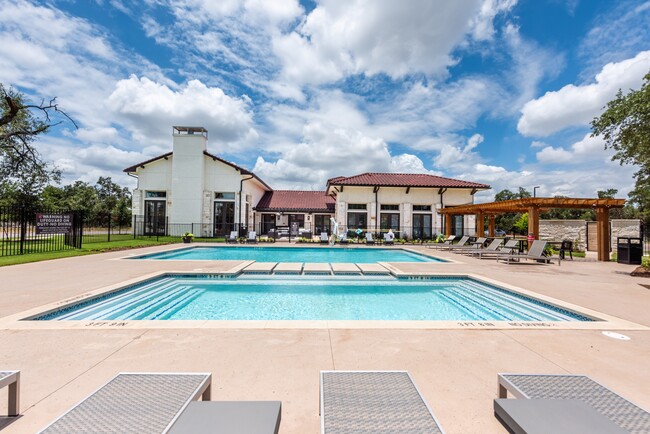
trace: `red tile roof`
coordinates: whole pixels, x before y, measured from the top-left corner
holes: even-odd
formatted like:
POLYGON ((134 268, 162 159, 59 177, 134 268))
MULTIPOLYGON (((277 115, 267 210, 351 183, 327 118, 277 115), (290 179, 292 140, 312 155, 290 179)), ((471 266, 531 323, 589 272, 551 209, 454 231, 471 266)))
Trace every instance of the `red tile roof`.
POLYGON ((284 212, 289 211, 318 212, 334 213, 335 200, 323 191, 302 191, 276 190, 274 191, 266 192, 262 198, 254 209, 258 211, 284 212))
POLYGON ((406 187, 431 187, 454 188, 468 188, 487 189, 491 188, 489 185, 461 180, 425 174, 382 173, 366 173, 349 177, 337 177, 328 180, 327 185, 360 186, 383 186, 406 187))

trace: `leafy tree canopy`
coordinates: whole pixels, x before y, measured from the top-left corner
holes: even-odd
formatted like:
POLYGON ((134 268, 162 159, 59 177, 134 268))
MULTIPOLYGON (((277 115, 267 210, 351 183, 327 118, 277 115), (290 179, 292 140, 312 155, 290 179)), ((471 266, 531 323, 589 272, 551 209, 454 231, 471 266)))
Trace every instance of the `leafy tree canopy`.
POLYGON ((606 148, 614 149, 615 153, 612 159, 621 163, 636 165, 639 169, 635 174, 636 185, 629 195, 632 202, 638 204, 647 217, 650 216, 650 72, 644 78, 644 82, 639 90, 633 90, 624 95, 620 89, 615 98, 607 104, 603 113, 592 121, 592 136, 600 136, 605 140, 606 148))

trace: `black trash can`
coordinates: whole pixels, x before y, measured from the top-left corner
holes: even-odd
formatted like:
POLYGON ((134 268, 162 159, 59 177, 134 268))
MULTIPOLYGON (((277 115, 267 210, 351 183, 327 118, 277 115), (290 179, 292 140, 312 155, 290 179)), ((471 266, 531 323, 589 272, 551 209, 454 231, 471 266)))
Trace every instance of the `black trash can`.
POLYGON ((642 261, 643 251, 642 239, 638 237, 617 237, 617 262, 632 265, 641 265, 642 261))

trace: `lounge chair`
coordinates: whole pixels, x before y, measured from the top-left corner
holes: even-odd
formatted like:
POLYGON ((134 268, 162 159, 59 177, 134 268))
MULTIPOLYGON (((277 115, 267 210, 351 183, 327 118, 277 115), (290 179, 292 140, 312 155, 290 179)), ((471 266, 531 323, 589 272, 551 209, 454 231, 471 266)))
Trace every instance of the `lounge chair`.
POLYGON ((45 434, 62 433, 116 432, 123 433, 166 433, 189 404, 200 397, 205 401, 210 400, 211 390, 211 373, 120 373, 102 387, 76 405, 40 432, 45 434))
POLYGON ((229 243, 237 243, 237 239, 238 233, 237 231, 231 231, 230 234, 226 240, 229 243))
POLYGON ((321 232, 320 237, 320 244, 329 244, 328 233, 326 232, 321 232))
POLYGON ((375 240, 374 240, 372 235, 370 232, 366 232, 366 244, 369 245, 373 245, 375 244, 375 240))
POLYGON ((438 248, 447 247, 451 246, 453 242, 456 237, 455 235, 450 235, 444 242, 440 243, 434 243, 426 247, 436 249, 438 248))
POLYGON ((463 252, 473 256, 478 256, 480 259, 483 252, 488 254, 498 252, 501 246, 502 240, 498 238, 494 238, 487 247, 480 249, 473 250, 465 252, 463 252))
POLYGON ((13 371, 0 371, 0 389, 8 385, 8 416, 18 416, 20 413, 19 405, 20 399, 20 371, 17 370, 13 371))
POLYGON ((349 244, 349 242, 347 236, 347 232, 345 232, 342 236, 339 242, 341 244, 349 244))
POLYGON ((384 244, 387 245, 394 245, 394 235, 392 232, 388 232, 384 234, 384 244))
POLYGON ((600 433, 650 433, 650 413, 634 404, 602 385, 586 376, 578 375, 542 375, 520 374, 498 374, 498 398, 494 402, 495 416, 514 433, 600 433), (509 392, 515 397, 524 399, 506 399, 509 392))
POLYGON ((249 230, 248 235, 246 242, 250 244, 255 244, 257 243, 257 239, 256 232, 254 231, 250 231, 249 230))
POLYGON ((446 250, 457 249, 457 248, 466 246, 469 240, 469 236, 463 236, 458 242, 458 243, 440 247, 439 249, 442 250, 446 250))
MULTIPOLYGON (((487 248, 476 252, 472 252, 472 254, 477 256, 481 259, 486 258, 493 258, 503 257, 515 253, 518 249, 519 241, 515 239, 511 239, 503 246, 496 250, 490 250, 487 248)), ((500 240, 493 240, 493 243, 500 240)))
POLYGON ((470 244, 459 246, 449 246, 449 250, 455 253, 462 253, 462 254, 483 249, 484 244, 488 239, 484 237, 480 237, 475 241, 470 244))
POLYGON ((512 253, 505 255, 506 254, 497 256, 497 262, 500 259, 505 259, 508 264, 515 261, 520 261, 521 259, 532 260, 545 263, 549 263, 553 260, 557 260, 559 266, 561 263, 561 258, 557 257, 548 257, 544 255, 544 250, 546 246, 546 241, 534 240, 527 253, 525 254, 518 254, 512 253))
POLYGON ((321 433, 401 433, 405 432, 430 433, 444 433, 407 371, 321 371, 320 382, 320 399, 321 433))

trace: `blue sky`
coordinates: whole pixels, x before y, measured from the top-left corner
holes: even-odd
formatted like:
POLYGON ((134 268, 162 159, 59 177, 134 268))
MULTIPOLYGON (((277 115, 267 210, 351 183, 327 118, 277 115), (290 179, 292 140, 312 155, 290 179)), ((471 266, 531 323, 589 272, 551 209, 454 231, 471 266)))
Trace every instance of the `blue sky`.
POLYGON ((424 1, 332 0, 301 2, 294 0, 139 0, 54 0, 42 2, 0 0, 0 80, 37 100, 54 96, 80 126, 76 129, 66 122, 38 141, 39 151, 63 170, 65 183, 79 179, 91 182, 104 175, 133 188, 135 181, 121 172, 123 168, 171 150, 171 125, 199 125, 209 129, 209 150, 254 171, 275 189, 322 189, 327 179, 370 171, 423 172, 491 184, 494 190, 476 195, 479 201, 490 200, 500 189, 539 186, 539 196, 593 197, 598 189, 617 188, 623 198, 632 187, 634 168, 614 163, 600 138, 590 138, 589 123, 618 90, 638 89, 650 67, 650 0, 434 0, 424 1))

